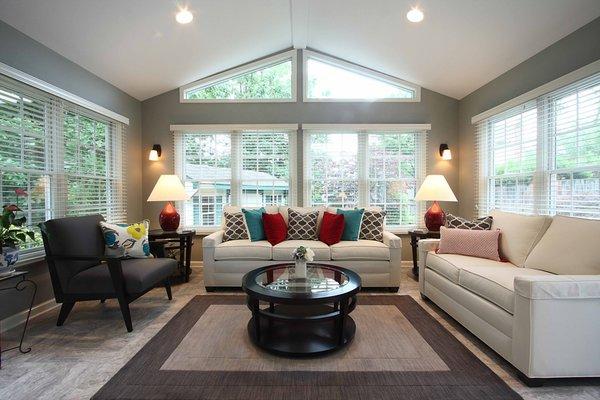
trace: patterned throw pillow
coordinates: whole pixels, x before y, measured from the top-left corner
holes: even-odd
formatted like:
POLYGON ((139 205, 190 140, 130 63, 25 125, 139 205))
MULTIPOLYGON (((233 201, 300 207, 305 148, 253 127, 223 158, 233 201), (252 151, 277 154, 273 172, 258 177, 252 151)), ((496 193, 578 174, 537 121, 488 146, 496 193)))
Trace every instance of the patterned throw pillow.
POLYGON ((489 259, 497 261, 501 261, 499 254, 499 239, 501 232, 499 229, 493 230, 451 229, 442 226, 440 229, 440 241, 437 253, 442 254, 457 254, 469 256, 489 259))
POLYGON ((230 214, 231 213, 224 212, 224 217, 225 221, 224 226, 223 242, 234 240, 241 240, 249 238, 246 227, 244 219, 244 215, 242 212, 230 214))
POLYGON ((364 211, 361 226, 360 234, 359 239, 369 240, 373 240, 383 242, 384 221, 386 215, 386 211, 364 211))
POLYGON ((484 217, 473 220, 469 220, 461 217, 456 216, 452 214, 447 214, 445 227, 449 228, 453 228, 475 230, 490 230, 492 225, 493 217, 491 216, 484 217))
POLYGON ((297 212, 292 209, 288 209, 288 221, 287 240, 317 240, 317 235, 318 217, 319 213, 318 211, 306 213, 301 213, 297 212))
POLYGON ((130 224, 115 224, 101 221, 100 226, 102 230, 106 246, 106 251, 107 255, 122 255, 133 258, 152 258, 148 239, 149 221, 145 220, 138 223, 130 224))

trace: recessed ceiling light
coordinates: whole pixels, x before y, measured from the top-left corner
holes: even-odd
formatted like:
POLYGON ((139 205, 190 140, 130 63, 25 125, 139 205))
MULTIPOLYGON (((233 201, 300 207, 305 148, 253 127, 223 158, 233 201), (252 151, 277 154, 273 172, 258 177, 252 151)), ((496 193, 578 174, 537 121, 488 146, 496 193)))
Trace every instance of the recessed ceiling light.
POLYGON ((190 23, 193 19, 193 14, 186 8, 182 8, 176 15, 176 21, 181 24, 186 24, 190 23))
POLYGON ((413 7, 406 15, 407 19, 411 22, 415 23, 420 22, 424 19, 424 15, 423 12, 416 7, 413 7))

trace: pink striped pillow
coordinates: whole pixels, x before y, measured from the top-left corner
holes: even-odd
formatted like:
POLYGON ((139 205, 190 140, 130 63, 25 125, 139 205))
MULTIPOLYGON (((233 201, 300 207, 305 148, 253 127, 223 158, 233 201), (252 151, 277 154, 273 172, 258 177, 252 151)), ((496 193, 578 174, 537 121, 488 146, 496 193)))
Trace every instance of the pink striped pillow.
POLYGON ((458 229, 450 229, 443 226, 440 229, 440 240, 439 247, 437 252, 441 254, 458 254, 501 261, 499 254, 499 239, 501 232, 499 229, 495 230, 480 230, 458 229))

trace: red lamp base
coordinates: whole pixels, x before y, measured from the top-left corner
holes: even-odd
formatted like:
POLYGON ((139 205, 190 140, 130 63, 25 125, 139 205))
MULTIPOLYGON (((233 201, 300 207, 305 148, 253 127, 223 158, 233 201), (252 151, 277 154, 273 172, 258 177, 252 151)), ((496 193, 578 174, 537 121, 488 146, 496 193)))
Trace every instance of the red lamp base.
POLYGON ((169 201, 162 210, 159 216, 159 222, 161 227, 163 231, 175 231, 178 229, 180 222, 180 216, 173 204, 169 201))
POLYGON ((427 211, 424 216, 425 224, 428 230, 436 232, 440 230, 440 227, 445 224, 445 214, 437 201, 435 201, 432 205, 427 211))

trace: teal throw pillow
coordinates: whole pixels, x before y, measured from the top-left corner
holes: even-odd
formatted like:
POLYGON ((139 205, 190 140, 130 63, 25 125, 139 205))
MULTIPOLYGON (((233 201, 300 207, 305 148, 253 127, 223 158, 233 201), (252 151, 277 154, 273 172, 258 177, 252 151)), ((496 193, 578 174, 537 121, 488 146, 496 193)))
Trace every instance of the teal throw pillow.
POLYGON ((347 210, 337 209, 337 214, 344 214, 344 229, 341 240, 344 241, 357 241, 359 236, 361 224, 362 217, 365 209, 359 209, 347 210))
POLYGON ((265 208, 261 207, 260 209, 242 209, 246 222, 251 242, 257 241, 266 240, 266 236, 264 232, 262 217, 262 214, 266 212, 265 208))

